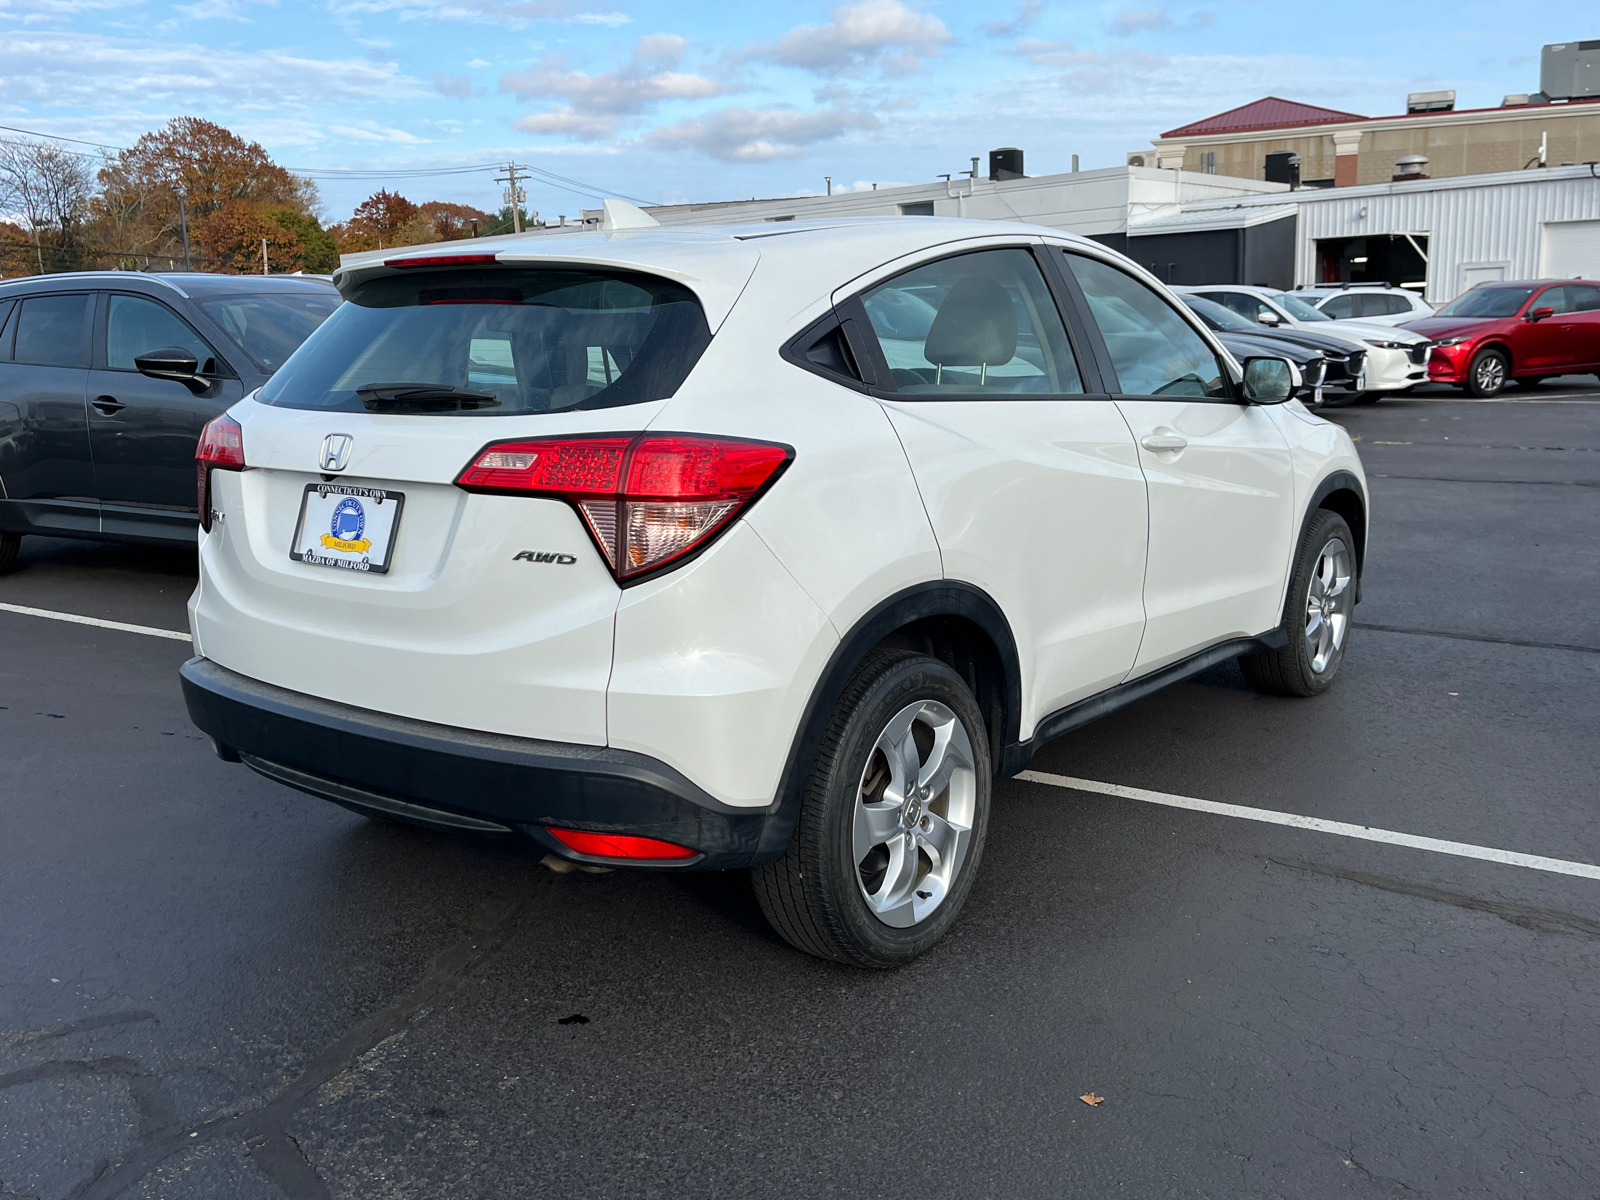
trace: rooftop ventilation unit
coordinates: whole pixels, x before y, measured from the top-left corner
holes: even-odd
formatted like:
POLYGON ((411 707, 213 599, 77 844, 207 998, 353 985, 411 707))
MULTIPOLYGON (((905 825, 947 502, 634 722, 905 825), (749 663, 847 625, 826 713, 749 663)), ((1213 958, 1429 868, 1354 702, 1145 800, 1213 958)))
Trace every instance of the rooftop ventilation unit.
POLYGON ((989 177, 991 181, 997 181, 1024 178, 1024 154, 1022 150, 1014 147, 992 149, 989 154, 989 177))
POLYGON ((1401 156, 1395 163, 1395 173, 1392 177, 1393 181, 1430 178, 1427 174, 1428 160, 1427 156, 1416 154, 1401 156))
POLYGON ((1411 114, 1452 111, 1455 106, 1456 90, 1451 89, 1407 94, 1407 113, 1411 114))
POLYGON ((1574 99, 1600 96, 1600 40, 1584 41, 1545 45, 1542 50, 1541 63, 1541 91, 1551 99, 1574 99))

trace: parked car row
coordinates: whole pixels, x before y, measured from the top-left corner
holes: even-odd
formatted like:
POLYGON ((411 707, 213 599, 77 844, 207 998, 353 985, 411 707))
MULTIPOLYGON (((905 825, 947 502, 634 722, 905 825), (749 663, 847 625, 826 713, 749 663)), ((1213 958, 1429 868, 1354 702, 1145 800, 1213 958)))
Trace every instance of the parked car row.
POLYGON ((1600 284, 1580 279, 1481 283, 1437 310, 1411 289, 1377 285, 1319 286, 1287 292, 1241 284, 1175 288, 1227 345, 1233 338, 1241 351, 1263 338, 1304 340, 1306 334, 1320 333, 1327 367, 1321 388, 1307 386, 1305 400, 1311 407, 1329 395, 1347 394, 1361 404, 1429 382, 1455 385, 1476 398, 1493 397, 1512 382, 1532 388, 1553 375, 1600 373, 1600 284), (1334 345, 1344 352, 1348 365, 1345 369, 1327 352, 1334 345), (1231 324, 1219 308, 1236 318, 1231 324))
POLYGON ((341 302, 331 284, 303 278, 92 272, 23 278, 0 283, 0 571, 12 564, 22 534, 117 539, 158 544, 193 545, 197 520, 194 457, 200 431, 207 422, 265 382, 341 302))

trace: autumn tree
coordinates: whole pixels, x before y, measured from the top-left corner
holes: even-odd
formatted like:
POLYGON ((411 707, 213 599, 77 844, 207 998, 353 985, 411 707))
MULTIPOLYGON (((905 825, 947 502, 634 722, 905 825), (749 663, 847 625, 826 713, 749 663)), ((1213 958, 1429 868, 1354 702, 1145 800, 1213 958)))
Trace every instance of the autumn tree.
POLYGON ((211 214, 205 222, 200 233, 200 242, 213 267, 227 273, 263 273, 262 250, 265 242, 269 266, 274 273, 287 273, 300 269, 302 264, 302 247, 296 234, 271 218, 264 209, 245 200, 232 200, 211 214))
POLYGON ((400 194, 382 188, 357 206, 349 222, 333 227, 340 251, 344 253, 408 244, 400 235, 402 229, 412 223, 418 215, 418 206, 400 194))
POLYGON ((133 146, 116 154, 99 173, 100 195, 95 202, 95 215, 105 241, 122 249, 181 258, 182 244, 178 192, 183 191, 192 243, 225 245, 241 227, 241 209, 231 209, 226 228, 208 237, 204 233, 212 218, 231 205, 244 204, 257 211, 285 210, 314 219, 318 201, 315 184, 274 163, 263 147, 201 117, 178 117, 160 129, 142 135, 133 146))
MULTIPOLYGON (((72 269, 82 264, 83 235, 94 184, 82 156, 55 142, 8 140, 0 143, 0 209, 22 216, 26 236, 32 244, 32 266, 39 271, 72 269)), ((12 250, 0 270, 13 274, 31 269, 12 250)))

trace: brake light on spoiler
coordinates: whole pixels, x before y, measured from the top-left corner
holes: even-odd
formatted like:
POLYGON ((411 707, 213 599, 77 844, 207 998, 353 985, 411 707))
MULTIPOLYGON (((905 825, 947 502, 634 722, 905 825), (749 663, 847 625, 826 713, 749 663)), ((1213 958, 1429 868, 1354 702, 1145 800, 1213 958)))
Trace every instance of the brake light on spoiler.
POLYGON ((790 446, 750 440, 677 433, 622 433, 522 439, 486 445, 456 480, 457 485, 471 492, 540 496, 565 500, 578 511, 618 582, 631 582, 672 565, 705 548, 780 475, 795 454, 790 446))
POLYGON ((413 268, 426 267, 479 265, 495 263, 497 259, 495 253, 476 253, 472 254, 448 254, 400 257, 384 260, 384 266, 392 268, 413 268))

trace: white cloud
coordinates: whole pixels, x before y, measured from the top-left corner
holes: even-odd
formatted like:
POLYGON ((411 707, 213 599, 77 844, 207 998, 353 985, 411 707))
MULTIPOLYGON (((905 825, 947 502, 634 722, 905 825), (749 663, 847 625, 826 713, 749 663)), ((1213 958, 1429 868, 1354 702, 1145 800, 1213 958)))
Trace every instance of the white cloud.
POLYGON ((1111 22, 1111 31, 1119 36, 1126 37, 1143 30, 1162 30, 1172 28, 1173 23, 1164 8, 1139 9, 1127 8, 1118 12, 1111 22))
POLYGON ((768 61, 824 74, 859 73, 875 67, 892 77, 920 71, 925 59, 938 56, 953 37, 947 27, 936 17, 919 12, 898 0, 864 0, 860 3, 833 8, 828 24, 796 26, 774 43, 748 46, 738 56, 744 59, 768 61))
POLYGON ((426 144, 427 139, 420 138, 404 130, 380 126, 374 121, 364 120, 351 124, 336 124, 328 126, 330 132, 352 140, 367 142, 379 142, 406 145, 417 145, 426 144))
POLYGON ((992 37, 1015 37, 1025 32, 1037 22, 1043 7, 1043 0, 1020 0, 1013 18, 1009 20, 991 20, 982 25, 983 32, 992 37))
POLYGON ((254 105, 273 112, 336 103, 394 102, 426 94, 420 82, 393 67, 355 58, 314 59, 270 49, 239 50, 164 43, 144 43, 87 34, 12 31, 0 40, 0 105, 55 108, 78 107, 99 111, 130 106, 205 105, 210 112, 225 104, 254 105))
POLYGON ((441 95, 458 99, 467 99, 479 93, 468 76, 463 74, 449 75, 442 72, 435 72, 433 76, 433 89, 441 95))
POLYGON ((1097 52, 1077 51, 1071 42, 1055 40, 1025 39, 1017 40, 1014 46, 1003 52, 1021 57, 1027 62, 1034 65, 1058 67, 1075 67, 1099 64, 1107 61, 1105 56, 1097 52))
POLYGON ((37 0, 0 0, 0 18, 19 17, 24 25, 34 25, 64 20, 80 13, 107 10, 117 10, 138 6, 140 0, 37 0))
POLYGON ((469 68, 483 68, 491 65, 489 61, 479 58, 474 58, 466 64, 469 68))
MULTIPOLYGON (((625 14, 613 11, 597 12, 582 10, 570 0, 329 0, 329 9, 337 19, 373 14, 395 14, 401 20, 427 20, 499 25, 521 30, 533 22, 554 21, 615 27, 629 23, 631 19, 625 14)), ((82 2, 82 0, 31 0, 31 2, 82 2)))
POLYGON ((253 19, 246 15, 246 9, 249 3, 260 3, 275 7, 278 0, 197 0, 197 3, 175 5, 175 10, 195 20, 227 20, 245 23, 251 23, 253 19))
POLYGON ((758 162, 799 156, 813 143, 834 139, 850 132, 877 129, 880 122, 873 114, 843 109, 804 112, 786 108, 754 109, 730 107, 703 117, 688 119, 649 131, 644 141, 664 149, 689 149, 729 162, 758 162))
POLYGON ((592 75, 572 68, 564 55, 548 54, 524 71, 506 73, 500 78, 500 91, 514 93, 520 100, 553 99, 566 102, 544 112, 523 116, 515 125, 526 132, 569 135, 594 140, 613 134, 621 118, 641 114, 663 101, 703 99, 739 90, 737 85, 677 69, 689 42, 674 34, 651 34, 639 38, 628 61, 619 69, 592 75))

